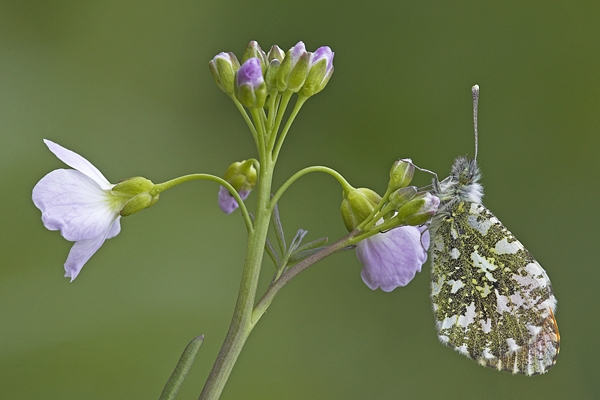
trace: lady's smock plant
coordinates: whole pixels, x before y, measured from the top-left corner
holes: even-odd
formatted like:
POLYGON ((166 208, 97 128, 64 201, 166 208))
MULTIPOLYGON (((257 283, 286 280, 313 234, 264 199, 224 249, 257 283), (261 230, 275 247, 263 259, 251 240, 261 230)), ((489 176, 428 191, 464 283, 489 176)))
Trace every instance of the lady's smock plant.
MULTIPOLYGON (((342 250, 356 247, 358 259, 365 265, 360 275, 369 288, 387 291, 408 284, 425 261, 429 238, 425 224, 438 208, 439 199, 427 192, 410 185, 416 166, 408 159, 397 160, 392 167, 388 187, 383 197, 370 189, 352 187, 340 173, 324 166, 311 166, 296 172, 279 188, 273 188, 273 175, 284 142, 292 124, 306 101, 323 90, 332 77, 334 52, 325 45, 311 53, 301 41, 286 52, 273 45, 266 55, 257 42, 250 42, 240 62, 232 52, 220 52, 208 64, 217 85, 234 103, 250 130, 256 149, 254 154, 246 160, 232 163, 223 177, 202 173, 188 174, 157 185, 142 177, 132 178, 113 185, 91 164, 82 157, 50 141, 46 141, 49 149, 74 170, 56 170, 43 177, 33 190, 33 202, 41 210, 44 224, 48 229, 59 230, 67 240, 76 241, 64 267, 72 281, 84 265, 105 240, 116 236, 120 229, 120 219, 155 204, 160 193, 182 183, 194 180, 209 180, 219 184, 218 205, 227 215, 239 209, 247 232, 246 254, 237 301, 227 336, 200 395, 200 399, 218 399, 246 340, 281 288, 302 271, 328 256, 342 250), (290 186, 300 178, 314 172, 326 173, 334 178, 343 191, 342 217, 349 234, 327 246, 327 237, 303 243, 308 231, 299 228, 291 242, 287 241, 277 204, 290 186), (274 263, 272 282, 262 295, 258 294, 258 283, 265 253, 274 263), (244 202, 251 193, 256 196, 255 208, 251 214, 244 202), (273 244, 266 238, 271 228, 275 239, 273 244), (289 111, 288 106, 295 95, 297 99, 289 111)), ((190 343, 163 391, 161 399, 173 399, 192 364, 204 337, 199 336, 190 343)))

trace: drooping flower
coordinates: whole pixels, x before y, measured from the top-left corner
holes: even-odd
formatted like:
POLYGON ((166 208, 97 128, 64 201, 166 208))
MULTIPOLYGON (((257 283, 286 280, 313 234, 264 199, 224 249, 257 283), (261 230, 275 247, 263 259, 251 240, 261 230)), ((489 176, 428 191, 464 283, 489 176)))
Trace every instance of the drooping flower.
MULTIPOLYGON (((221 210, 226 214, 230 214, 237 209, 239 205, 235 198, 230 193, 226 187, 220 186, 218 194, 218 204, 221 210)), ((250 195, 251 190, 239 190, 238 193, 243 201, 250 195)))
POLYGON ((117 185, 111 184, 95 166, 78 154, 48 140, 43 140, 49 149, 63 162, 74 169, 57 169, 44 176, 35 186, 32 193, 33 202, 42 212, 42 220, 45 227, 50 230, 59 230, 65 239, 75 242, 64 265, 65 275, 73 281, 77 276, 84 265, 106 240, 116 236, 120 231, 121 211, 125 216, 156 203, 158 195, 153 196, 148 194, 154 185, 146 178, 132 178, 117 185))
MULTIPOLYGON (((233 188, 237 191, 242 200, 246 200, 252 190, 256 184, 257 178, 257 170, 255 169, 253 160, 244 160, 240 162, 235 162, 230 165, 226 171, 224 176, 224 180, 231 184, 233 188)), ((236 210, 239 206, 236 200, 231 194, 228 189, 221 185, 218 194, 218 204, 222 211, 229 214, 236 210)))
POLYGON ((365 284, 372 290, 379 288, 385 292, 389 292, 400 286, 406 286, 415 276, 427 259, 427 251, 430 239, 429 234, 425 227, 403 226, 381 233, 376 234, 363 240, 357 244, 357 257, 363 265, 361 276, 365 284))

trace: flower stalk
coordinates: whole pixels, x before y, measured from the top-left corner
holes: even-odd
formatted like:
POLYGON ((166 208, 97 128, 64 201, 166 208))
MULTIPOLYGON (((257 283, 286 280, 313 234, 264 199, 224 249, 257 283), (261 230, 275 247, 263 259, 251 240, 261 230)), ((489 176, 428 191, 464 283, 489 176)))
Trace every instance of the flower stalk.
MULTIPOLYGON (((364 266, 361 276, 369 288, 390 291, 411 281, 425 261, 429 238, 423 225, 436 211, 440 201, 437 197, 409 186, 416 168, 410 159, 400 159, 392 166, 388 187, 382 198, 369 188, 354 189, 336 170, 322 166, 312 166, 296 172, 273 194, 272 186, 275 167, 285 140, 296 117, 307 100, 324 89, 333 74, 333 52, 325 45, 313 53, 306 51, 304 43, 299 42, 286 53, 274 45, 267 55, 256 42, 250 42, 240 63, 233 53, 220 53, 210 61, 209 68, 217 85, 234 102, 251 132, 259 156, 230 164, 223 178, 210 174, 190 174, 157 184, 143 177, 136 177, 112 184, 88 161, 81 156, 50 141, 45 142, 54 154, 73 169, 52 171, 39 181, 31 194, 35 204, 42 212, 42 220, 48 229, 59 230, 66 239, 75 242, 65 264, 66 276, 74 280, 85 263, 107 239, 114 237, 120 232, 120 218, 135 214, 154 205, 162 192, 184 183, 199 180, 209 180, 219 184, 218 205, 224 213, 230 214, 239 208, 247 230, 246 254, 236 303, 228 332, 200 395, 200 400, 214 400, 219 398, 248 337, 279 291, 296 276, 310 266, 339 251, 353 247, 357 247, 357 256, 364 266), (343 189, 342 217, 349 233, 329 246, 324 246, 328 238, 322 238, 301 244, 308 231, 299 229, 291 243, 287 244, 276 204, 289 187, 300 178, 315 171, 331 175, 343 189), (276 266, 270 286, 261 297, 256 296, 265 252, 276 266), (256 193, 256 208, 251 215, 244 202, 251 192, 256 193), (280 256, 267 239, 272 222, 280 256), (295 93, 297 99, 284 124, 287 107, 295 93)), ((173 399, 193 363, 204 337, 200 335, 188 345, 161 395, 161 400, 173 399)))

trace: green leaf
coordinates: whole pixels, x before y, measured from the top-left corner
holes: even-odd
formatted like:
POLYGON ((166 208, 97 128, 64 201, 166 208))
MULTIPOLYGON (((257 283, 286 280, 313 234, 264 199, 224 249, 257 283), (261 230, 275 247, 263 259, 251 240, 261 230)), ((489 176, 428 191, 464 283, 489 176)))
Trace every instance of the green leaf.
POLYGON ((187 345, 176 366, 165 386, 160 396, 159 400, 174 400, 181 386, 193 364, 204 339, 204 334, 196 337, 187 345))

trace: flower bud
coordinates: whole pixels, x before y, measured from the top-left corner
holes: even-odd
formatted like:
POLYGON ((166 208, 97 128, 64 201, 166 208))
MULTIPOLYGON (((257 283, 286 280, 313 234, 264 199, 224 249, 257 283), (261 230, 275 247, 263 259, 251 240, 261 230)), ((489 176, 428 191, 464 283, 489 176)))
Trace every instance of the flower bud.
MULTIPOLYGON (((257 172, 252 161, 250 160, 243 160, 245 161, 232 163, 228 168, 224 176, 224 180, 231 184, 243 200, 247 198, 257 182, 257 172)), ((239 205, 236 200, 226 188, 221 185, 218 195, 218 203, 221 210, 227 214, 229 214, 239 207, 239 205)))
POLYGON ((276 59, 280 62, 284 61, 285 56, 285 52, 280 48, 276 45, 273 45, 269 51, 267 55, 267 60, 270 62, 276 59))
POLYGON ((267 56, 260 46, 257 41, 250 41, 243 55, 242 60, 242 64, 251 58, 258 58, 261 63, 262 73, 264 74, 266 70, 268 63, 267 56))
POLYGON ((235 82, 235 94, 237 99, 245 106, 249 108, 259 108, 264 106, 267 94, 267 88, 262 73, 261 61, 257 58, 253 57, 244 62, 237 72, 235 82))
POLYGON ((381 200, 381 197, 375 192, 366 188, 361 188, 357 189, 353 189, 347 193, 346 193, 341 205, 341 212, 344 223, 349 232, 351 231, 368 217, 381 200))
POLYGON ((306 51, 304 43, 300 41, 286 53, 285 57, 278 71, 277 78, 277 87, 280 92, 290 90, 293 92, 298 92, 306 80, 309 70, 309 65, 311 54, 306 51))
POLYGON ((213 76, 218 87, 226 93, 230 95, 234 92, 235 73, 240 67, 239 62, 234 54, 230 52, 229 53, 221 52, 209 62, 209 68, 213 76))
POLYGON ((281 65, 281 63, 278 59, 274 59, 272 60, 271 60, 267 68, 265 75, 265 80, 268 89, 275 88, 276 88, 277 83, 276 82, 277 77, 277 73, 281 65))
POLYGON ((404 205, 412 199, 414 198, 417 193, 417 187, 413 186, 408 186, 399 189, 393 192, 389 197, 389 201, 397 208, 399 208, 404 205))
POLYGON ((436 212, 440 203, 439 198, 427 192, 420 192, 415 195, 412 200, 411 200, 400 208, 395 218, 397 218, 405 224, 415 226, 423 224, 433 216, 436 212))
POLYGON ((231 184, 235 190, 239 191, 246 190, 252 190, 256 184, 257 178, 257 173, 252 160, 244 160, 240 162, 235 162, 230 165, 226 171, 224 176, 224 180, 231 184))
POLYGON ((304 96, 309 97, 319 92, 324 89, 332 75, 334 69, 333 66, 333 60, 334 54, 328 46, 324 46, 317 49, 313 54, 310 63, 310 70, 301 91, 304 96))
POLYGON ((401 159, 394 162, 394 163, 390 171, 390 180, 388 184, 388 187, 393 190, 400 188, 406 187, 412 180, 415 171, 415 167, 411 159, 401 159))

